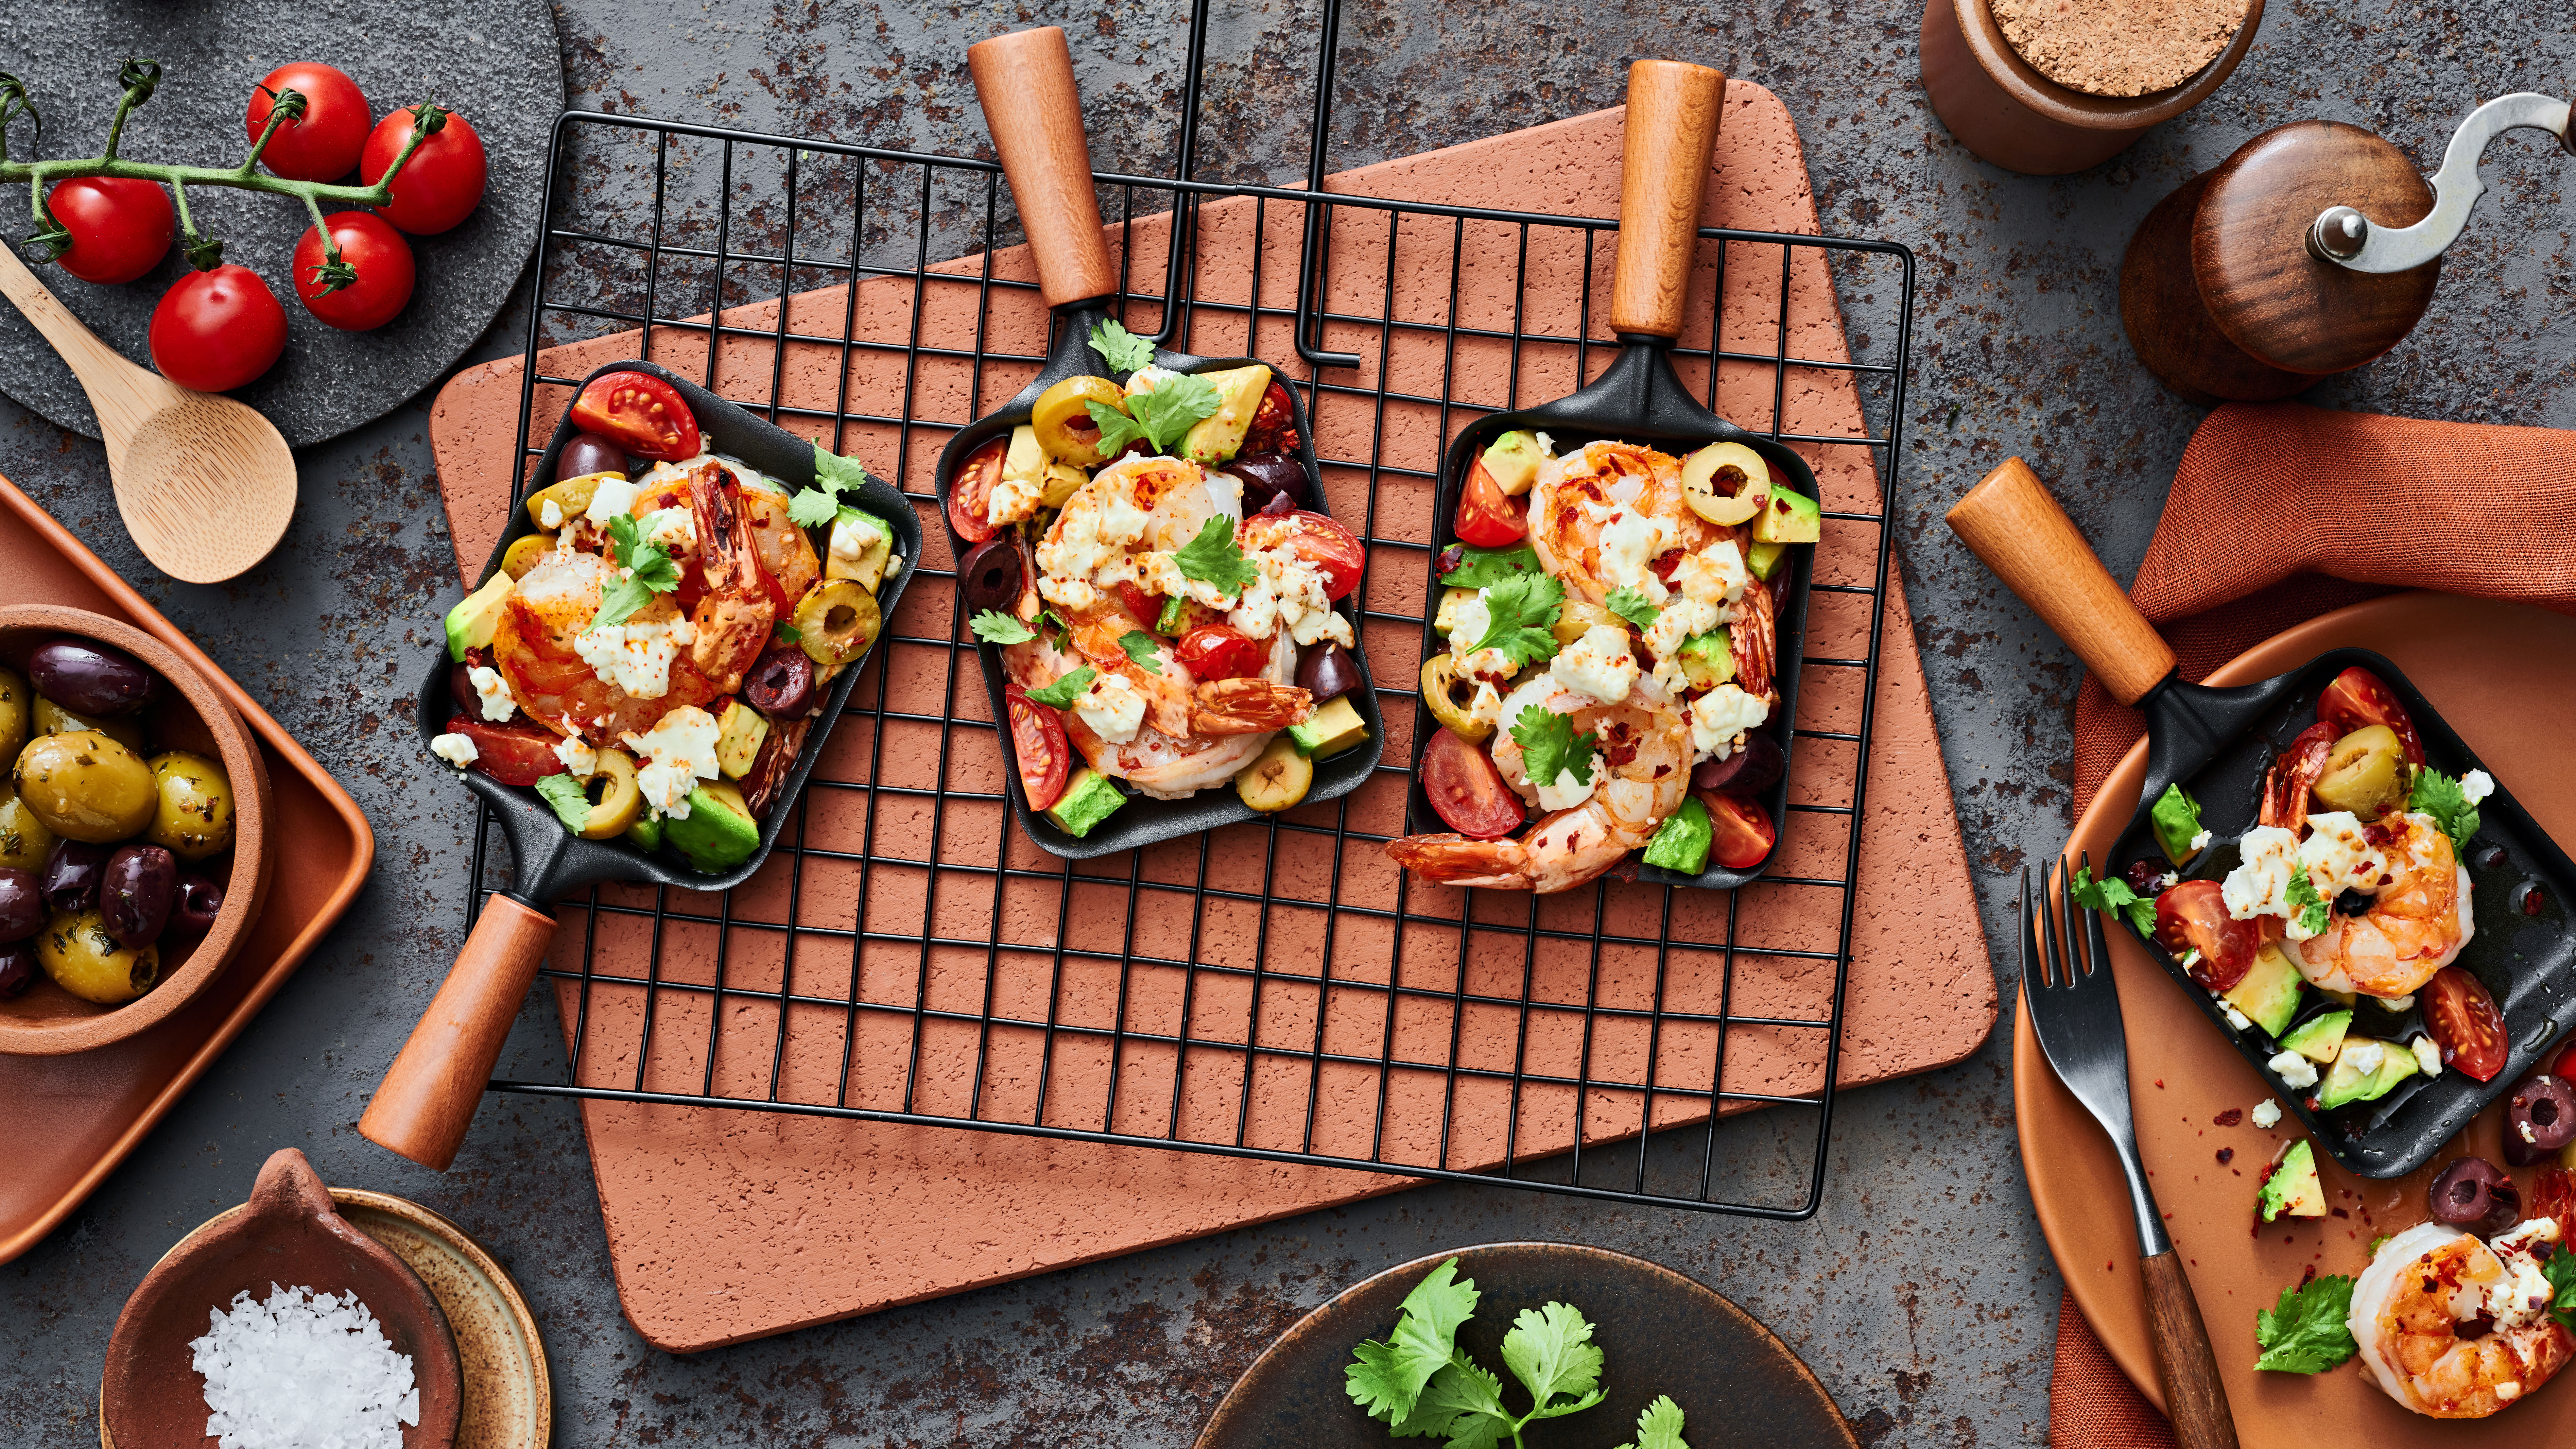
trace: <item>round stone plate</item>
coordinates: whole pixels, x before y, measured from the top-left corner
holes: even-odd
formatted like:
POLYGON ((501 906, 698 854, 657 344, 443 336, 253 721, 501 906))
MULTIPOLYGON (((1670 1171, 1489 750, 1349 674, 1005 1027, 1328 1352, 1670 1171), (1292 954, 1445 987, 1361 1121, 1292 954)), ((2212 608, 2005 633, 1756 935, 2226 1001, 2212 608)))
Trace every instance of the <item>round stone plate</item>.
POLYGON ((1638 1415, 1659 1396, 1670 1396, 1684 1411, 1683 1438, 1695 1449, 1858 1449, 1856 1438, 1813 1374, 1778 1337, 1727 1299, 1682 1274, 1627 1255, 1571 1244, 1505 1243, 1436 1254, 1383 1271, 1307 1315, 1261 1355, 1229 1391, 1196 1441, 1197 1449, 1382 1449, 1398 1442, 1347 1397, 1344 1371, 1358 1342, 1388 1338, 1405 1297, 1432 1271, 1452 1256, 1482 1297, 1456 1340, 1487 1368, 1505 1377, 1505 1407, 1522 1412, 1529 1396, 1505 1368, 1499 1345, 1517 1314, 1554 1300, 1570 1304, 1595 1326, 1594 1344, 1604 1350, 1606 1401, 1580 1413, 1534 1423, 1523 1432, 1527 1449, 1606 1449, 1635 1441, 1638 1415))
MULTIPOLYGON (((20 161, 97 155, 121 91, 115 79, 128 56, 162 61, 159 90, 128 118, 119 151, 133 160, 233 167, 247 151, 244 112, 255 85, 280 63, 322 60, 351 75, 378 118, 431 98, 470 120, 488 151, 491 173, 482 205, 453 231, 411 240, 418 271, 413 300, 391 323, 370 333, 343 333, 316 320, 293 294, 289 261, 311 217, 293 198, 211 186, 191 187, 188 200, 200 230, 225 241, 224 259, 256 270, 276 293, 289 322, 288 349, 270 373, 234 394, 266 415, 294 447, 334 438, 393 410, 440 378, 499 315, 532 253, 540 220, 546 145, 564 95, 553 13, 541 0, 463 0, 432 6, 355 8, 279 0, 225 0, 187 5, 122 3, 118 0, 46 0, 0 6, 0 68, 24 79, 44 121, 39 136, 22 117, 10 128, 10 156, 20 161)), ((53 423, 94 438, 100 430, 73 373, 13 307, 0 304, 0 390, 53 423)), ((125 286, 93 286, 53 266, 33 268, 42 282, 109 344, 148 368, 147 328, 155 303, 187 267, 175 247, 153 272, 125 286)), ((0 187, 0 234, 17 243, 33 228, 23 187, 0 187)))

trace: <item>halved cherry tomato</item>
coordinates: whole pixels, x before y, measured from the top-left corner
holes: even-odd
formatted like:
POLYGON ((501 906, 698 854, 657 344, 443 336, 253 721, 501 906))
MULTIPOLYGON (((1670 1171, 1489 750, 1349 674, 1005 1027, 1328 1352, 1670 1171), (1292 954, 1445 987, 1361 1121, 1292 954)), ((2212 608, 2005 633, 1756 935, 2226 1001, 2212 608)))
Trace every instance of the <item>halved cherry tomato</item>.
POLYGON ((1291 397, 1283 383, 1273 380, 1247 429, 1246 439, 1237 456, 1249 456, 1272 453, 1295 454, 1300 444, 1291 397))
POLYGON ((2496 1003, 2484 984, 2466 969, 2455 965, 2441 968, 2418 994, 2427 1029, 2440 1050, 2444 1064, 2482 1082, 2491 1080, 2503 1069, 2509 1055, 2508 1035, 2496 1003))
POLYGON ((2385 682, 2368 669, 2357 666, 2342 671, 2328 686, 2317 703, 2319 721, 2331 725, 2339 736, 2370 725, 2385 725, 2396 734, 2410 764, 2420 766, 2426 762, 2421 740, 2404 706, 2385 682))
POLYGON ((639 371, 620 371, 597 377, 584 388, 569 413, 577 429, 607 436, 636 456, 663 461, 691 458, 701 451, 700 427, 677 390, 660 378, 639 371))
POLYGON ((2546 1069, 2551 1073, 2567 1080, 2576 1081, 2576 1077, 2569 1076, 2571 1071, 2576 1071, 2576 1041, 2571 1041, 2558 1056, 2555 1063, 2546 1069))
POLYGON ((474 745, 478 755, 469 767, 504 784, 519 787, 533 787, 539 779, 564 772, 564 765, 554 750, 559 737, 545 729, 530 724, 494 722, 457 715, 448 721, 446 732, 465 735, 474 745))
POLYGON ((1030 810, 1043 810, 1052 806, 1063 793, 1069 776, 1070 744, 1060 711, 1030 702, 1023 687, 1013 683, 1006 688, 1006 704, 1020 779, 1030 810))
POLYGON ((1776 843, 1776 832, 1762 805, 1737 795, 1708 791, 1696 792, 1709 813, 1712 830, 1711 863, 1731 869, 1746 869, 1760 864, 1772 851, 1776 843))
POLYGON ((1455 524, 1456 535, 1463 543, 1480 548, 1504 548, 1526 536, 1526 523, 1522 505, 1504 493, 1479 455, 1471 464, 1462 491, 1455 524))
POLYGON ((1351 533, 1326 515, 1304 510, 1292 510, 1280 515, 1260 515, 1245 521, 1241 533, 1245 545, 1251 548, 1268 549, 1285 546, 1324 574, 1328 598, 1338 601, 1358 587, 1366 562, 1365 551, 1351 533))
POLYGON ((2255 922, 2232 919, 2226 907, 2220 881, 2203 879, 2182 882, 2160 894, 2156 902, 2154 938, 2177 957, 2195 949, 2200 955, 2186 970, 2192 979, 2209 989, 2223 991, 2235 986, 2252 968, 2262 945, 2262 931, 2255 922))
POLYGON ((1423 752, 1420 774, 1426 797, 1445 823, 1458 833, 1476 839, 1498 839, 1524 823, 1521 799, 1511 791, 1485 752, 1445 727, 1436 733, 1423 752))
POLYGON ((950 488, 946 506, 950 528, 970 543, 980 543, 994 538, 999 530, 989 522, 989 498, 999 481, 1005 460, 1006 438, 997 437, 976 450, 960 465, 950 488))
POLYGON ((1142 587, 1128 580, 1119 580, 1112 586, 1126 610, 1150 632, 1162 612, 1159 597, 1145 592, 1142 587))
POLYGON ((1237 678, 1259 674, 1268 660, 1268 650, 1241 632, 1226 625, 1204 625, 1189 631, 1179 642, 1174 651, 1182 664, 1199 680, 1213 680, 1237 678))

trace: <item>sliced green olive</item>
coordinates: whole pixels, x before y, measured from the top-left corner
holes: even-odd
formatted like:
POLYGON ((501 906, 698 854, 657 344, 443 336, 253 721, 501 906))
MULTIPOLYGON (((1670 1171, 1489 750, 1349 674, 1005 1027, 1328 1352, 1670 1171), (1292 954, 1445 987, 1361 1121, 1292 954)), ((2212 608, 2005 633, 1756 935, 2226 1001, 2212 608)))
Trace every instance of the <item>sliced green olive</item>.
POLYGON ((2365 820, 2373 819, 2404 792, 2400 782, 2402 746, 2391 728, 2374 724, 2349 733, 2333 744, 2312 793, 2330 809, 2349 811, 2365 820))
POLYGON ((1234 784, 1244 805, 1260 813, 1273 813, 1290 808, 1303 800, 1311 787, 1314 772, 1312 762, 1296 749, 1294 740, 1284 732, 1275 737, 1254 761, 1237 774, 1234 784))
POLYGON ((798 605, 792 622, 804 652, 819 665, 845 665, 859 658, 874 642, 882 626, 882 616, 874 597, 852 580, 840 579, 818 582, 798 605))
POLYGON ((1095 401, 1124 413, 1127 409, 1126 394, 1115 384, 1101 377, 1081 376, 1060 380, 1040 395, 1030 417, 1039 444, 1049 456, 1082 468, 1097 467, 1104 459, 1097 446, 1099 429, 1088 413, 1087 404, 1095 401))
POLYGON ((524 578, 555 547, 555 537, 550 534, 531 534, 514 541, 504 553, 501 563, 501 570, 515 581, 524 578))
POLYGON ((1473 714, 1471 708, 1475 693, 1475 684, 1457 673, 1452 655, 1440 653, 1425 661, 1421 676, 1421 696, 1440 724, 1471 743, 1479 743, 1493 732, 1493 724, 1473 714))
POLYGON ((592 802, 581 836, 587 839, 610 839, 625 833, 640 815, 643 803, 633 758, 621 749, 603 748, 597 751, 594 772, 583 784, 592 802))

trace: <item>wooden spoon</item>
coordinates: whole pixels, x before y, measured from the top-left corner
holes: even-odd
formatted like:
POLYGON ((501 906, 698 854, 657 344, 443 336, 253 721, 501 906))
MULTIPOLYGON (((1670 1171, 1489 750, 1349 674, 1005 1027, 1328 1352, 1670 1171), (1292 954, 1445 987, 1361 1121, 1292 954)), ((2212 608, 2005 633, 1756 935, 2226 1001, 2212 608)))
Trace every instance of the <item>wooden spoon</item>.
POLYGON ((132 362, 99 339, 50 292, 7 246, 0 246, 0 295, 6 295, 50 342, 80 380, 99 419, 119 511, 135 543, 156 567, 185 582, 211 584, 234 578, 260 562, 279 542, 293 516, 298 486, 294 459, 276 428, 257 411, 229 397, 188 390, 132 362))

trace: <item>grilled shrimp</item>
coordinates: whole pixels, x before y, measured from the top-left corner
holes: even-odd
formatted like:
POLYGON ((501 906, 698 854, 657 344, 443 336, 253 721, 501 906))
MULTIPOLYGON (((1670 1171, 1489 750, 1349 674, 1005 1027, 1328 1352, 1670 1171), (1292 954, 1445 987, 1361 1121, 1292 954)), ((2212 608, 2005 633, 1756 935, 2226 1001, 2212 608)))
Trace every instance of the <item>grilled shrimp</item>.
POLYGON ((1194 691, 1195 703, 1190 720, 1192 733, 1207 735, 1267 734, 1302 722, 1312 714, 1312 694, 1306 689, 1258 678, 1233 678, 1199 682, 1194 691))
POLYGON ((1657 554, 1676 549, 1692 554, 1734 533, 1710 524, 1686 506, 1677 459, 1641 445, 1599 440, 1542 464, 1529 509, 1529 538, 1543 568, 1562 582, 1569 593, 1597 604, 1605 600, 1612 586, 1601 560, 1604 528, 1622 508, 1651 521, 1662 542, 1657 554))
POLYGON ((1149 593, 1180 593, 1175 578, 1149 576, 1153 556, 1178 550, 1193 540, 1209 518, 1222 515, 1241 522, 1241 484, 1229 474, 1210 474, 1193 463, 1175 458, 1137 456, 1110 465, 1073 492, 1035 549, 1045 599, 1063 609, 1085 611, 1094 607, 1103 590, 1095 586, 1133 581, 1149 593))
POLYGON ((1775 599, 1770 586, 1758 581, 1748 586, 1733 604, 1729 632, 1736 687, 1771 704, 1778 701, 1776 673, 1778 630, 1775 599))
POLYGON ((1121 640, 1140 631, 1153 639, 1148 623, 1129 613, 1113 594, 1101 594, 1092 609, 1071 611, 1065 615, 1071 634, 1070 642, 1082 661, 1102 673, 1120 675, 1146 701, 1148 722, 1154 729, 1177 737, 1190 733, 1194 680, 1185 667, 1165 649, 1158 660, 1160 673, 1147 670, 1124 650, 1121 640))
POLYGON ((2304 838, 2312 789, 2322 774, 2338 733, 2334 725, 2321 722, 2308 727, 2276 758, 2265 777, 2258 824, 2289 830, 2304 838))
MULTIPOLYGON (((531 718, 560 734, 610 740, 626 732, 644 733, 672 708, 706 703, 724 692, 698 672, 686 651, 671 660, 667 691, 653 698, 634 696, 601 677, 576 650, 573 639, 591 626, 614 570, 598 555, 566 549, 547 555, 522 578, 506 602, 492 641, 493 659, 515 698, 531 718)), ((663 594, 630 618, 629 626, 671 626, 668 646, 684 652, 690 643, 689 629, 673 596, 663 594)))
POLYGON ((2425 814, 2390 817, 2388 824, 2402 823, 2403 830, 2382 846, 2389 868, 2368 909, 2356 916, 2333 912, 2323 933, 2304 941, 2283 942, 2304 977, 2322 989, 2359 992, 2386 999, 2410 995, 2456 958, 2474 934, 2470 881, 2449 837, 2425 814))
MULTIPOLYGON (((1127 781, 1154 798, 1178 799, 1226 782, 1261 754, 1276 730, 1266 727, 1255 733, 1223 734, 1167 732, 1152 722, 1150 695, 1148 721, 1129 742, 1111 744, 1086 725, 1076 710, 1063 712, 1070 741, 1094 771, 1127 781)), ((1042 632, 1037 638, 1004 647, 1001 655, 1006 677, 1028 689, 1044 688, 1088 661, 1060 647, 1042 632)), ((1273 688, 1285 686, 1296 668, 1296 645, 1284 630, 1273 638, 1272 655, 1260 678, 1273 688)), ((1165 661, 1167 671, 1179 671, 1177 661, 1165 661)))
POLYGON ((733 693, 769 643, 780 613, 772 582, 761 561, 739 482, 712 458, 692 472, 690 486, 696 538, 696 565, 704 585, 691 617, 694 631, 691 660, 697 672, 716 685, 717 694, 733 693))
POLYGON ((2422 1224, 2391 1237, 2356 1282, 2347 1325, 2376 1383, 2399 1404, 2429 1417, 2463 1419, 2490 1417, 2543 1385, 2576 1354, 2576 1338, 2546 1310, 2551 1291, 2531 1249, 2557 1237, 2557 1225, 2537 1218, 2499 1236, 2493 1245, 2439 1222, 2422 1224))
MULTIPOLYGON (((1578 805, 1546 815, 1524 839, 1477 840, 1448 833, 1399 838, 1388 843, 1388 853, 1399 865, 1442 884, 1551 893, 1577 887, 1616 867, 1630 852, 1643 846, 1686 796, 1692 761, 1688 724, 1670 711, 1595 706, 1573 710, 1575 729, 1598 733, 1603 741, 1593 794, 1578 805)), ((1498 766, 1509 751, 1506 779, 1524 774, 1519 749, 1506 733, 1494 749, 1498 766)), ((1559 692, 1538 703, 1550 708, 1577 696, 1559 692)))

